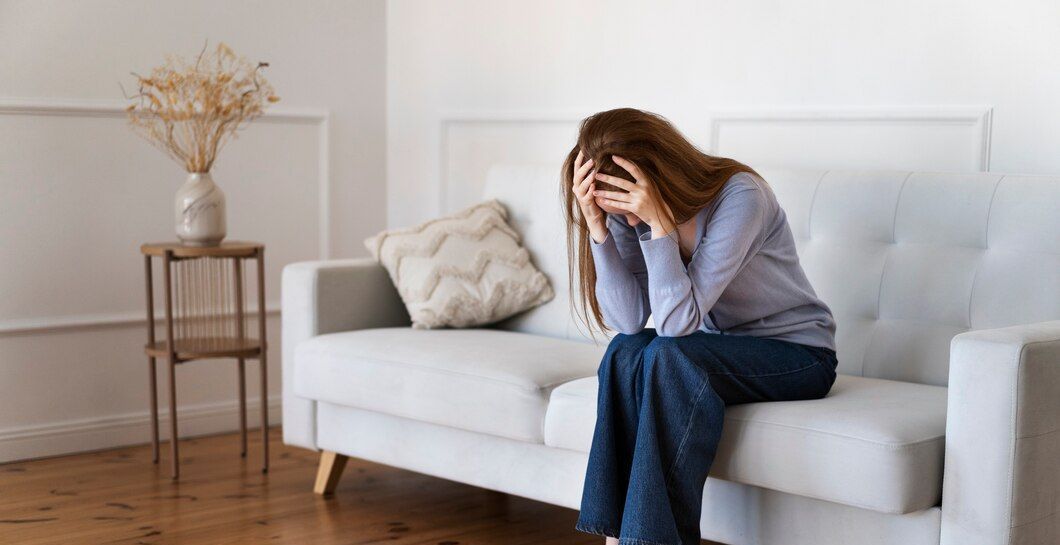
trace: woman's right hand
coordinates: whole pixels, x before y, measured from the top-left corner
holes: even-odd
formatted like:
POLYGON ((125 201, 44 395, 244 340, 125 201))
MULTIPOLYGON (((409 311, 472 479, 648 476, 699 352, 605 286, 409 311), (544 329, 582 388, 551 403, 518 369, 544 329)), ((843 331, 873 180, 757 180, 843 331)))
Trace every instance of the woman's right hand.
POLYGON ((601 243, 606 239, 608 232, 606 225, 606 215, 596 202, 593 193, 595 189, 595 172, 592 158, 582 164, 583 154, 580 149, 574 165, 573 190, 582 214, 586 221, 590 235, 597 244, 601 243))

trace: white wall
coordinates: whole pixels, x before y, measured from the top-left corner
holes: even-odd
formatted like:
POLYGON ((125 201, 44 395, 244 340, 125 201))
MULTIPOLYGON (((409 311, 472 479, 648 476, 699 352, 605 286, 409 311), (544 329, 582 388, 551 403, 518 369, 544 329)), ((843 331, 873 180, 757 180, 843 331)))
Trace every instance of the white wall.
MULTIPOLYGON (((0 0, 0 358, 0 461, 147 440, 147 400, 139 242, 171 238, 171 196, 183 177, 179 169, 128 131, 116 109, 129 70, 148 70, 167 52, 195 52, 207 38, 273 64, 268 73, 283 99, 272 117, 252 126, 222 157, 215 174, 228 196, 231 236, 268 243, 269 300, 278 301, 279 269, 294 259, 364 255, 360 240, 385 224, 403 226, 476 200, 485 168, 504 161, 558 161, 572 142, 576 120, 600 109, 630 105, 663 113, 703 147, 759 165, 977 170, 1055 174, 1060 172, 1060 36, 1060 5, 1050 0, 999 3, 982 0, 667 2, 629 1, 391 0, 315 2, 186 0, 181 2, 0 0)), ((233 430, 235 373, 230 362, 199 362, 178 370, 185 433, 233 430)), ((279 402, 279 325, 275 311, 271 323, 273 400, 279 402)))
MULTIPOLYGON (((279 421, 279 282, 282 265, 295 260, 365 255, 360 241, 385 225, 385 7, 382 0, 318 2, 185 0, 180 2, 0 0, 0 294, 0 461, 146 441, 149 437, 142 263, 137 247, 144 241, 173 239, 173 194, 186 175, 124 125, 119 81, 130 84, 129 71, 147 72, 169 52, 196 54, 207 38, 213 44, 223 40, 252 60, 269 60, 267 75, 283 101, 224 150, 214 174, 228 198, 230 239, 260 240, 267 245, 267 297, 270 302, 270 392, 275 423, 279 421)), ((234 361, 190 362, 177 370, 182 433, 193 434, 236 429, 236 375, 234 361)), ((256 362, 248 376, 250 397, 258 398, 256 362)))
POLYGON ((469 0, 440 2, 392 0, 387 10, 388 76, 388 223, 403 226, 474 201, 487 165, 500 161, 552 161, 557 165, 573 141, 576 120, 598 110, 631 105, 665 114, 702 147, 760 166, 887 168, 1057 174, 1060 170, 1060 33, 1060 4, 1052 0, 1023 0, 1001 3, 984 0, 810 1, 534 1, 469 0))

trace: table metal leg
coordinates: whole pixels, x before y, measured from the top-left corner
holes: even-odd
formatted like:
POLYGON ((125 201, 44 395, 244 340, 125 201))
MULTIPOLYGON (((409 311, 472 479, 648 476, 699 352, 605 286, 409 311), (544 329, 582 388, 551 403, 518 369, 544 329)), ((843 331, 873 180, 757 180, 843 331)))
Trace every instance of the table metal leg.
MULTIPOLYGON (((159 433, 156 366, 156 358, 149 356, 149 377, 150 383, 149 388, 150 400, 153 463, 157 464, 159 460, 159 433)), ((145 266, 145 276, 147 317, 148 348, 154 347, 155 339, 152 260, 151 255, 146 255, 144 260, 145 266)))
POLYGON ((176 383, 175 368, 177 363, 174 331, 173 308, 173 293, 172 270, 173 256, 172 251, 167 251, 164 255, 164 287, 167 341, 169 380, 169 406, 172 479, 176 480, 179 476, 178 440, 176 390, 176 383))
POLYGON ((241 446, 241 457, 246 457, 247 453, 247 412, 246 391, 245 368, 245 358, 238 358, 239 390, 241 446))
POLYGON ((153 463, 157 464, 159 461, 159 452, 160 448, 159 443, 159 423, 157 393, 156 358, 149 356, 149 379, 150 383, 149 387, 150 397, 152 445, 153 463))
POLYGON ((266 358, 263 350, 260 360, 261 392, 261 423, 263 447, 263 459, 262 472, 267 473, 269 465, 269 456, 268 452, 269 448, 268 407, 267 380, 267 367, 266 358))
POLYGON ((175 375, 176 364, 171 358, 168 363, 169 367, 169 397, 170 429, 171 463, 171 471, 172 479, 176 480, 179 476, 178 432, 175 375))
POLYGON ((261 395, 261 420, 263 449, 263 463, 262 470, 264 474, 268 471, 269 459, 268 422, 267 365, 266 317, 264 261, 264 248, 259 248, 257 252, 257 264, 258 316, 260 355, 259 359, 260 367, 261 395))
MULTIPOLYGON (((234 300, 236 311, 236 335, 242 347, 245 338, 244 292, 243 275, 243 263, 242 258, 234 258, 233 262, 234 300)), ((240 410, 241 452, 241 457, 245 458, 247 454, 247 418, 245 358, 238 358, 240 410)))

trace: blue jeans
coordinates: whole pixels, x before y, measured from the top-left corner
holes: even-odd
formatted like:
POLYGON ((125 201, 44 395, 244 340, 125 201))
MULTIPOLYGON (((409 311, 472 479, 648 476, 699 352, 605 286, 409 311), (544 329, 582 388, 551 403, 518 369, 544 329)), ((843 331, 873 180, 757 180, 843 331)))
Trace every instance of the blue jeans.
POLYGON ((752 402, 815 399, 825 397, 835 380, 837 360, 833 350, 772 339, 701 332, 682 337, 659 337, 651 328, 634 335, 619 334, 611 341, 599 368, 598 414, 587 470, 577 530, 620 539, 621 545, 699 545, 703 488, 720 439, 726 405, 752 402))

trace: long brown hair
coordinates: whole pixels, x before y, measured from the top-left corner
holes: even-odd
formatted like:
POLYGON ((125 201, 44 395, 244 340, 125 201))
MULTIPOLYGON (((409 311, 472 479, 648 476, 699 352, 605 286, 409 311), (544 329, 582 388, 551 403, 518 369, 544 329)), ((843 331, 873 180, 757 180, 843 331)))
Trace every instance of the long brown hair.
MULTIPOLYGON (((613 154, 635 163, 651 181, 651 189, 658 201, 667 204, 672 213, 675 224, 685 223, 714 199, 729 178, 739 172, 756 173, 750 167, 731 159, 711 156, 701 151, 690 142, 666 119, 660 115, 632 108, 620 108, 594 114, 581 121, 577 142, 564 161, 561 179, 563 202, 566 215, 570 286, 572 311, 588 326, 590 332, 606 330, 595 292, 596 276, 586 220, 582 215, 573 191, 574 166, 579 151, 583 151, 583 162, 592 159, 596 171, 630 180, 632 176, 612 160, 613 154)), ((601 182, 596 182, 598 189, 619 190, 601 182)))

